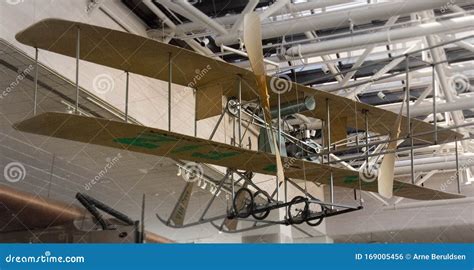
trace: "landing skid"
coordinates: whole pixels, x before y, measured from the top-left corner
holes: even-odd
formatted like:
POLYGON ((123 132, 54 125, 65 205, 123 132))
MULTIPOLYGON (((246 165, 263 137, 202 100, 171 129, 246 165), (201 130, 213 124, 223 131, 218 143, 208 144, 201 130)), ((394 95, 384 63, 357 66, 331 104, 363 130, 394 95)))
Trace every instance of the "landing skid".
MULTIPOLYGON (((310 194, 304 189, 290 179, 285 179, 286 183, 290 184, 300 191, 305 196, 297 196, 286 202, 276 200, 277 192, 278 188, 283 184, 282 180, 270 195, 253 183, 252 176, 253 174, 249 172, 241 172, 229 169, 223 178, 218 180, 206 179, 208 181, 213 181, 217 187, 198 220, 187 223, 175 223, 172 219, 174 213, 171 214, 169 218, 165 218, 157 213, 156 215, 159 221, 165 225, 172 228, 187 228, 208 223, 221 232, 228 233, 239 233, 268 227, 276 225, 294 226, 294 228, 311 237, 312 235, 297 225, 305 223, 313 227, 320 225, 325 218, 343 214, 359 210, 363 208, 361 205, 357 206, 352 206, 337 204, 323 202, 310 194), (227 200, 231 202, 231 206, 227 210, 225 214, 209 217, 206 216, 208 212, 215 200, 219 195, 221 190, 225 191, 227 200), (286 214, 283 220, 272 220, 268 218, 269 214, 273 211, 282 209, 286 210, 286 214), (244 224, 251 224, 248 226, 241 225, 238 229, 237 222, 244 224), (230 222, 234 225, 229 226, 230 222), (318 209, 316 212, 314 208, 318 209)), ((183 203, 180 198, 177 202, 174 211, 178 211, 179 205, 183 203)), ((187 192, 185 187, 183 193, 187 192)))

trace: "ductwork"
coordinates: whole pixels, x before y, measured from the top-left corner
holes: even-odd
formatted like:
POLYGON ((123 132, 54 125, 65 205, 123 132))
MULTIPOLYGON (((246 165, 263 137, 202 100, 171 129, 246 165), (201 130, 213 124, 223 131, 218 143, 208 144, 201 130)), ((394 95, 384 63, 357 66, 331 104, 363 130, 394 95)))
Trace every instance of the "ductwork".
MULTIPOLYGON (((435 71, 441 86, 441 90, 444 94, 447 103, 455 102, 456 91, 450 87, 448 78, 445 73, 445 70, 448 64, 444 63, 435 65, 435 71)), ((445 52, 442 48, 435 47, 438 43, 433 35, 427 34, 426 39, 428 46, 432 48, 430 50, 433 62, 439 63, 447 59, 445 52)), ((454 111, 450 113, 456 126, 463 124, 464 120, 464 116, 462 111, 454 111)), ((424 12, 420 14, 422 18, 428 19, 434 17, 432 10, 430 15, 429 12, 424 12)), ((467 148, 467 142, 465 141, 460 142, 464 148, 467 148)), ((467 16, 458 18, 456 19, 470 18, 468 17, 474 18, 474 16, 467 16)), ((464 129, 458 128, 457 131, 462 133, 464 129)), ((473 28, 474 22, 472 22, 469 27, 473 28)))
MULTIPOLYGON (((163 21, 163 23, 167 25, 170 33, 165 33, 169 36, 167 41, 169 41, 174 34, 181 34, 180 30, 177 27, 166 15, 150 0, 144 0, 143 3, 156 15, 163 21)), ((214 55, 212 51, 206 47, 201 46, 200 44, 193 39, 188 39, 184 41, 195 51, 203 55, 209 56, 214 55)), ((157 31, 149 30, 148 33, 149 37, 153 38, 157 38, 165 42, 162 31, 157 31)), ((224 61, 218 57, 214 57, 215 60, 224 61)))
POLYGON ((348 48, 353 49, 364 47, 368 44, 387 44, 410 38, 418 38, 424 35, 428 35, 444 33, 456 31, 471 27, 474 25, 474 16, 464 16, 437 22, 431 22, 409 27, 360 35, 349 36, 349 37, 301 45, 291 47, 286 51, 287 55, 292 56, 305 55, 309 54, 314 55, 319 55, 331 53, 344 50, 348 48))
MULTIPOLYGON (((474 109, 474 95, 462 95, 461 98, 456 99, 451 102, 442 102, 444 103, 437 102, 437 113, 449 112, 468 109, 474 109)), ((410 117, 425 116, 431 114, 433 111, 433 105, 431 100, 426 100, 421 103, 415 106, 414 105, 410 106, 410 117)), ((399 112, 400 104, 392 104, 379 107, 381 108, 395 112, 399 112)))
MULTIPOLYGON (((314 88, 325 91, 330 92, 339 91, 343 86, 339 83, 332 83, 334 84, 322 85, 314 85, 314 88)), ((416 71, 410 72, 410 76, 412 79, 416 79, 430 77, 432 76, 432 70, 427 71, 423 71, 419 70, 421 71, 416 71)), ((474 65, 467 63, 463 63, 462 66, 455 64, 450 66, 453 72, 461 73, 465 70, 474 69, 474 65)), ((379 83, 398 82, 404 80, 406 77, 405 73, 398 75, 382 79, 375 81, 379 83)), ((370 83, 372 79, 367 79, 363 78, 365 79, 360 79, 356 81, 352 81, 348 82, 346 86, 350 87, 354 85, 360 85, 366 83, 370 83)), ((422 84, 422 85, 426 85, 431 84, 431 77, 429 81, 422 84)), ((369 90, 366 92, 370 92, 369 90)))
MULTIPOLYGON (((78 220, 91 218, 91 215, 84 209, 73 205, 42 197, 28 193, 19 191, 4 185, 0 185, 0 217, 12 217, 11 223, 9 220, 2 228, 3 232, 8 231, 14 224, 18 224, 20 228, 14 228, 14 230, 19 230, 43 228, 62 225, 78 220)), ((156 234, 147 232, 146 235, 146 242, 151 243, 171 243, 172 241, 156 234)))
MULTIPOLYGON (((291 19, 278 21, 262 25, 262 35, 263 39, 267 39, 276 37, 285 36, 316 30, 315 27, 319 29, 329 28, 335 26, 346 26, 352 23, 356 25, 368 23, 374 20, 386 19, 388 13, 391 16, 404 15, 425 10, 438 8, 446 4, 446 0, 432 0, 430 1, 394 1, 365 5, 364 6, 312 15, 291 19)), ((219 45, 223 44, 226 45, 238 43, 239 36, 236 32, 231 34, 218 36, 215 41, 219 45)), ((456 3, 460 4, 470 1, 465 0, 461 0, 456 3)))
POLYGON ((471 207, 471 206, 474 202, 474 197, 469 197, 465 198, 452 200, 442 200, 424 201, 420 201, 401 204, 394 204, 389 206, 385 206, 381 209, 386 210, 390 210, 411 209, 417 209, 418 212, 420 210, 418 209, 423 209, 427 207, 446 206, 448 205, 467 204, 466 207, 471 207))
MULTIPOLYGON (((290 10, 296 12, 316 9, 323 8, 328 6, 342 4, 351 2, 351 0, 315 0, 304 3, 290 4, 290 10)), ((206 27, 199 23, 195 22, 191 22, 189 23, 185 23, 178 26, 179 29, 184 32, 195 32, 202 31, 206 30, 206 27)), ((214 18, 214 20, 221 25, 233 25, 241 18, 241 14, 236 15, 230 15, 214 18)), ((169 7, 172 10, 174 6, 169 5, 170 1, 168 0, 158 1, 162 4, 169 7)))
MULTIPOLYGON (((447 156, 443 157, 418 158, 414 160, 414 169, 416 172, 438 170, 451 170, 456 169, 456 163, 455 156, 447 156)), ((395 175, 402 175, 411 173, 411 160, 405 160, 401 161, 395 161, 395 175)), ((464 154, 459 156, 459 163, 460 167, 467 168, 474 166, 474 154, 464 154)))
POLYGON ((186 0, 173 0, 171 1, 178 5, 189 14, 188 19, 190 19, 196 22, 200 22, 203 26, 208 27, 212 29, 216 32, 222 35, 224 35, 228 33, 226 29, 223 26, 216 22, 196 8, 186 0))

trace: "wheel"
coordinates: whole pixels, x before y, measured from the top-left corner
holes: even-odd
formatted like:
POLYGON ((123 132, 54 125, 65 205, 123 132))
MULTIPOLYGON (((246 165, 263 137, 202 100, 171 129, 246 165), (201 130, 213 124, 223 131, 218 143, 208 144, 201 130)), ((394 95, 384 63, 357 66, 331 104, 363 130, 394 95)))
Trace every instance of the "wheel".
POLYGON ((288 207, 288 212, 287 214, 289 223, 292 224, 299 224, 303 223, 306 219, 308 215, 308 202, 306 198, 302 196, 296 196, 290 201, 290 205, 288 207))
POLYGON ((239 108, 238 100, 234 98, 230 98, 232 99, 229 99, 226 106, 228 111, 231 115, 236 116, 238 115, 238 106, 239 108))
MULTIPOLYGON (((319 210, 318 208, 315 212, 321 212, 321 217, 317 219, 311 220, 307 220, 306 223, 310 226, 314 226, 312 227, 318 226, 321 224, 328 210, 326 206, 313 203, 313 205, 315 205, 319 206, 319 210)), ((310 206, 308 209, 308 218, 311 212, 310 206)))
POLYGON ((306 223, 310 226, 314 227, 319 226, 322 222, 324 218, 324 216, 320 216, 322 217, 318 219, 315 219, 316 222, 313 223, 309 220, 306 221, 306 223))
POLYGON ((309 218, 310 217, 312 213, 321 213, 321 214, 320 218, 312 220, 306 220, 306 222, 309 226, 313 226, 314 227, 320 225, 325 217, 328 210, 328 209, 325 205, 316 203, 309 203, 308 210, 308 214, 307 218, 309 218))
POLYGON ((252 210, 253 204, 253 197, 252 193, 249 189, 245 188, 241 188, 236 192, 234 197, 233 204, 234 211, 236 216, 242 218, 246 218, 250 216, 252 210))
MULTIPOLYGON (((254 194, 254 205, 253 203, 254 209, 270 204, 268 203, 271 203, 270 197, 266 192, 258 191, 254 194)), ((259 220, 263 220, 264 219, 269 215, 271 210, 269 209, 264 212, 254 213, 252 210, 252 215, 255 219, 259 220)))

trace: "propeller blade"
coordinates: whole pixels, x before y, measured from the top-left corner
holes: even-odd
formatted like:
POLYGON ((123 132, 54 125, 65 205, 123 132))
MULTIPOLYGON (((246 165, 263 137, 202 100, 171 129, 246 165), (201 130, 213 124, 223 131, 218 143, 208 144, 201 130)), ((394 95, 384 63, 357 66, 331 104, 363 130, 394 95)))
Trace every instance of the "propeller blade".
MULTIPOLYGON (((386 198, 391 198, 393 195, 394 173, 395 161, 395 153, 389 153, 384 155, 378 174, 378 193, 386 198)), ((389 137, 389 141, 395 138, 398 138, 401 132, 401 127, 403 107, 404 102, 402 102, 402 105, 394 127, 394 131, 392 131, 389 137)), ((386 149, 387 152, 395 151, 398 145, 398 141, 396 140, 394 141, 390 141, 386 149)))
MULTIPOLYGON (((244 42, 252 69, 256 77, 257 84, 259 89, 260 102, 264 112, 265 121, 270 128, 271 126, 271 118, 269 96, 266 80, 266 74, 261 37, 261 24, 259 14, 252 12, 245 15, 244 20, 244 42)), ((271 127, 269 130, 269 136, 273 141, 276 158, 277 174, 278 179, 283 180, 284 178, 283 165, 282 165, 280 153, 275 136, 271 127)))

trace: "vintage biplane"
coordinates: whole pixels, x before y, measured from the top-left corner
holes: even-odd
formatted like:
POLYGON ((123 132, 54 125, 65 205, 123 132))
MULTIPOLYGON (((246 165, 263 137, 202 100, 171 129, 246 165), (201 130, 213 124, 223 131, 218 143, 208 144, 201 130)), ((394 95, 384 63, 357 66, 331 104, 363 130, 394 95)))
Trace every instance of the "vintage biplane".
MULTIPOLYGON (((183 225, 184 217, 194 183, 188 183, 169 219, 157 217, 169 226, 182 227, 210 222, 222 231, 224 225, 229 232, 236 231, 236 220, 246 220, 255 223, 247 229, 276 224, 291 225, 305 222, 313 226, 319 225, 323 218, 361 209, 362 205, 354 206, 337 205, 334 201, 334 186, 378 193, 385 197, 399 196, 419 200, 456 199, 464 196, 431 189, 409 183, 394 180, 395 153, 399 142, 409 140, 414 145, 440 144, 460 139, 462 135, 449 129, 437 128, 432 124, 379 108, 337 95, 315 89, 274 76, 267 76, 263 57, 259 18, 251 12, 245 16, 243 40, 251 63, 252 71, 186 49, 128 33, 82 23, 57 19, 45 19, 17 34, 16 39, 26 45, 125 71, 169 82, 169 107, 173 93, 171 84, 192 87, 196 94, 195 124, 198 120, 219 116, 216 126, 220 123, 224 114, 230 115, 238 124, 238 133, 232 145, 213 141, 214 129, 209 139, 179 134, 171 131, 147 127, 136 124, 55 112, 43 113, 16 124, 15 129, 26 132, 153 155, 169 157, 179 162, 183 160, 229 168, 222 179, 215 181, 202 174, 199 180, 210 181, 216 184, 210 204, 224 189, 231 203, 229 209, 221 216, 205 218, 205 212, 198 221, 183 225), (330 186, 330 202, 320 201, 297 185, 306 181, 330 186), (360 158, 366 161, 360 167, 355 168, 334 156, 335 151, 348 151, 365 149, 360 158), (260 129, 258 151, 243 148, 243 135, 251 125, 260 129), (263 190, 251 180, 255 173, 276 176, 274 193, 263 190), (320 125, 304 124, 287 128, 280 123, 292 117, 318 119, 320 125), (289 182, 304 194, 283 200, 279 193, 280 187, 289 182), (381 161, 369 165, 368 148, 377 145, 385 146, 381 161), (286 208, 287 214, 283 220, 265 220, 271 211, 286 208), (195 80, 196 71, 206 67, 206 74, 195 80), (285 91, 274 90, 275 83, 288 87, 285 91), (319 205, 319 210, 313 212, 311 205, 319 205), (215 222, 220 219, 224 220, 220 226, 215 222), (223 96, 228 104, 223 104, 223 96)), ((184 173, 193 174, 180 163, 184 173)), ((171 127, 171 109, 167 118, 171 127)))

